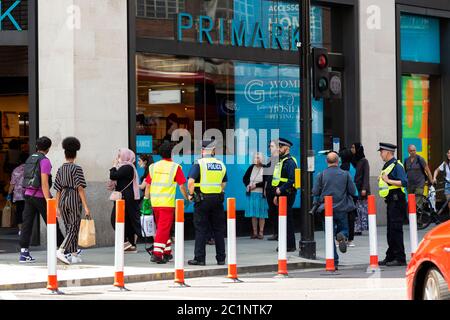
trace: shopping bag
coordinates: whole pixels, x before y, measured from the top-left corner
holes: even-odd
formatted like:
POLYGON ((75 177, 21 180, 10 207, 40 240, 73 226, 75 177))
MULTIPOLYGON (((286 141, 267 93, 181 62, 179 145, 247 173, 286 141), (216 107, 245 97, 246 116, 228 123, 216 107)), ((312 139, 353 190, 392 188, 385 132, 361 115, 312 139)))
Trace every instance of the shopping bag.
POLYGON ((81 247, 87 248, 90 247, 95 246, 96 242, 95 229, 95 224, 93 219, 89 217, 86 218, 81 220, 79 235, 78 244, 81 247))
POLYGON ((141 203, 140 212, 143 215, 152 215, 153 213, 153 208, 152 210, 150 199, 146 199, 144 198, 141 203))
POLYGON ((13 207, 11 201, 7 201, 4 208, 3 207, 2 216, 1 227, 8 228, 9 228, 13 227, 14 223, 14 212, 13 207))
POLYGON ((145 237, 150 237, 155 236, 156 230, 156 228, 153 215, 141 215, 140 220, 141 220, 142 236, 145 237))

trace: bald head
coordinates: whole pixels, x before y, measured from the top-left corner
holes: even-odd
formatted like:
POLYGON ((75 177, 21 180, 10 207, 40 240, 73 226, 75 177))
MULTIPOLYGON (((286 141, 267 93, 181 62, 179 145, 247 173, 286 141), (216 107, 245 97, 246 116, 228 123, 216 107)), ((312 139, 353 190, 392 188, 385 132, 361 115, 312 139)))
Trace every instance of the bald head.
POLYGON ((339 162, 339 158, 338 154, 334 152, 330 152, 327 156, 327 162, 329 166, 338 166, 339 162))

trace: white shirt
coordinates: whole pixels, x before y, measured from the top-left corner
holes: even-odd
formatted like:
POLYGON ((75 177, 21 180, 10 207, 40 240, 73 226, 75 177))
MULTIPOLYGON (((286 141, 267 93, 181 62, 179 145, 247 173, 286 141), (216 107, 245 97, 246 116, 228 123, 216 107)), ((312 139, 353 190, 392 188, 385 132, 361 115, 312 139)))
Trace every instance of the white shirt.
MULTIPOLYGON (((250 184, 254 184, 256 185, 258 183, 263 182, 263 176, 264 168, 262 167, 259 168, 255 165, 253 168, 250 179, 250 184)), ((263 188, 257 188, 251 191, 252 192, 261 193, 263 192, 263 188)))
POLYGON ((445 172, 445 174, 446 180, 450 182, 450 166, 446 164, 445 160, 439 167, 439 170, 442 172, 446 171, 445 172))

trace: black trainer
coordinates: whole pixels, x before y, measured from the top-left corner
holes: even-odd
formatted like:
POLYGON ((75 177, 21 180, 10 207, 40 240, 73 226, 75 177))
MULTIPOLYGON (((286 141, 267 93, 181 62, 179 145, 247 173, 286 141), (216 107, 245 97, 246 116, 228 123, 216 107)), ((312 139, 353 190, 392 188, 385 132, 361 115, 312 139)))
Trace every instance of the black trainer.
POLYGON ((388 260, 386 257, 385 259, 381 261, 378 263, 380 267, 381 266, 386 266, 387 264, 388 263, 394 261, 392 260, 388 260))
POLYGON ((225 265, 225 260, 223 261, 217 261, 217 264, 220 265, 225 265))
POLYGON ((193 259, 194 260, 189 260, 188 263, 188 265, 196 265, 205 266, 205 261, 200 261, 193 259))
POLYGON ((347 245, 345 237, 342 233, 338 233, 336 237, 336 239, 339 243, 339 249, 342 253, 346 253, 347 251, 347 245))
POLYGON ((152 255, 150 259, 150 261, 158 264, 163 264, 167 263, 167 262, 164 257, 159 257, 155 255, 152 255))

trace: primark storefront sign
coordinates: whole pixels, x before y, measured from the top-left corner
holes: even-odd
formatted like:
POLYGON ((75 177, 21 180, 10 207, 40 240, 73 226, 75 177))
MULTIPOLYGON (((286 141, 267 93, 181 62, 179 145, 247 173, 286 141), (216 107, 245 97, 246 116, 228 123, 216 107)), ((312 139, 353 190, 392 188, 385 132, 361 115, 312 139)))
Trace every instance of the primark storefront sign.
POLYGON ((2 31, 4 22, 9 21, 11 22, 14 27, 17 31, 22 31, 22 29, 14 17, 13 14, 14 9, 21 3, 21 0, 16 1, 8 7, 5 7, 5 1, 0 0, 0 31, 2 31))
POLYGON ((235 11, 234 18, 229 20, 222 18, 216 19, 206 15, 194 16, 189 13, 178 13, 176 21, 176 39, 179 41, 184 41, 185 35, 195 33, 195 40, 199 43, 207 43, 211 45, 226 45, 230 44, 237 47, 249 47, 269 49, 288 50, 297 51, 297 44, 300 40, 299 19, 299 9, 298 5, 274 5, 273 2, 263 1, 260 9, 251 14, 247 13, 242 15, 235 11))

